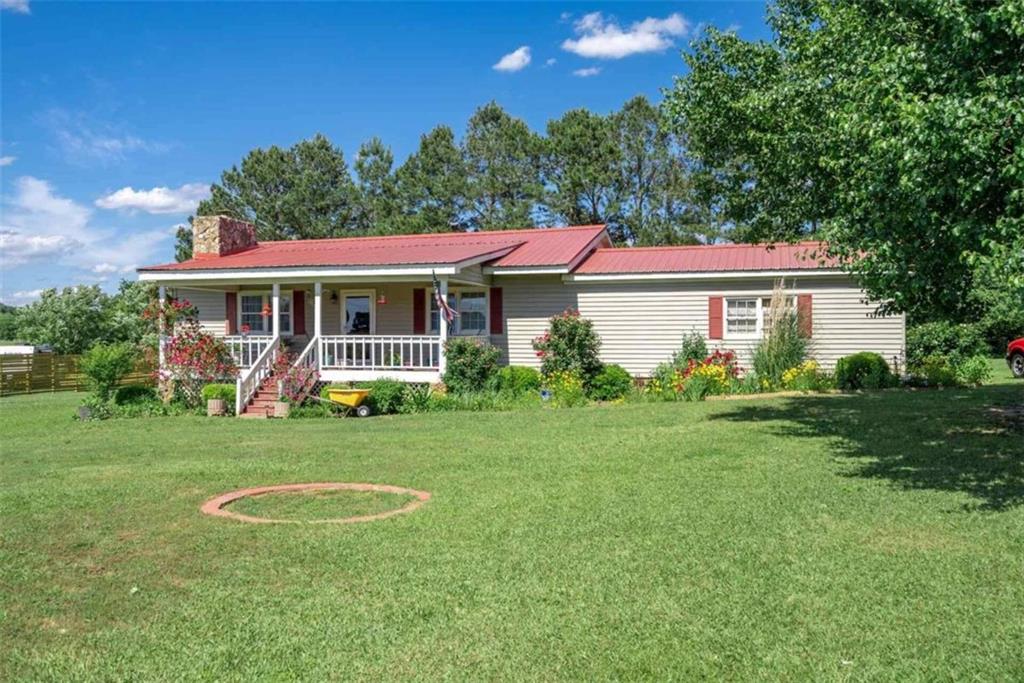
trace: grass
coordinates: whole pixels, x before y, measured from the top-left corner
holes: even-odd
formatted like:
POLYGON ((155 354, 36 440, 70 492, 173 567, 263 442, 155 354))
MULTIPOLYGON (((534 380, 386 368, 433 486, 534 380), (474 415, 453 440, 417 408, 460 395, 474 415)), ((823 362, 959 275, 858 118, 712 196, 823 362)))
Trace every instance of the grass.
POLYGON ((414 496, 377 492, 366 492, 342 490, 312 490, 310 491, 275 493, 246 497, 232 503, 227 507, 233 512, 270 519, 310 521, 369 515, 400 508, 414 500, 414 496))
POLYGON ((81 396, 61 393, 0 400, 0 676, 1 680, 516 679, 1021 680, 1024 675, 1024 431, 1014 407, 1024 403, 1024 383, 1007 380, 1004 366, 999 383, 973 390, 913 391, 510 412, 290 421, 248 421, 187 416, 77 424, 69 418, 81 396), (356 525, 254 525, 200 515, 199 504, 216 494, 247 486, 310 481, 386 482, 434 493, 423 509, 383 521, 356 525))

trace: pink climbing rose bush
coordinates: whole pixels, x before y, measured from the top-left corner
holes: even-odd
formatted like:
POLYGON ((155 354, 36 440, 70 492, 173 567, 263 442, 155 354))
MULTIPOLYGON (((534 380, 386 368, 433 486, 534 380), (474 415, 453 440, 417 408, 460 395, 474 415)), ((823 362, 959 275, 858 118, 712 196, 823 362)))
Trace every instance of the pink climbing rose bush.
POLYGON ((194 407, 201 404, 203 386, 209 383, 235 378, 237 368, 229 349, 222 339, 217 338, 203 331, 194 318, 178 322, 173 335, 168 338, 165 347, 165 358, 164 367, 157 371, 162 384, 172 381, 175 386, 175 395, 188 405, 194 407))

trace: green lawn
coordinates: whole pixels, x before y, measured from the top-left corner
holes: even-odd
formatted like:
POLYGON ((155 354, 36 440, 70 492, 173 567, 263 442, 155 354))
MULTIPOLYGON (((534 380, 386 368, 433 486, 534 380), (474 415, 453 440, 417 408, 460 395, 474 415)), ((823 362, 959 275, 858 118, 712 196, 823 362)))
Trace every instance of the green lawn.
POLYGON ((1022 680, 1024 666, 1024 426, 1012 407, 1024 404, 1024 382, 1002 381, 980 389, 883 393, 473 414, 469 413, 365 419, 262 421, 184 417, 76 423, 69 418, 80 396, 65 394, 0 399, 0 680, 464 679, 1022 680), (413 513, 358 525, 253 525, 199 514, 203 500, 239 487, 318 480, 387 483, 433 492, 433 499, 413 513))

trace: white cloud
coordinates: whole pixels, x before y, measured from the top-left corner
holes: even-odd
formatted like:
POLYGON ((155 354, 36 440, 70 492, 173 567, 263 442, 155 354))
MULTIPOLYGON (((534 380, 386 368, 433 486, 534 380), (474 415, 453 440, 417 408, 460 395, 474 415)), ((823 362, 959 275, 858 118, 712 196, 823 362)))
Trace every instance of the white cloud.
POLYGON ((583 57, 606 59, 618 59, 636 54, 664 51, 673 45, 672 37, 687 35, 690 28, 689 22, 679 13, 674 13, 662 19, 650 17, 635 23, 625 30, 612 18, 605 18, 601 12, 593 12, 583 16, 573 25, 578 38, 565 40, 562 44, 563 49, 583 57))
POLYGON ((154 262, 171 237, 165 228, 132 232, 98 228, 91 225, 92 210, 67 198, 59 196, 47 181, 24 175, 14 182, 14 195, 4 198, 0 234, 0 261, 5 269, 28 264, 38 265, 47 264, 76 267, 97 274, 131 271, 137 263, 154 262))
POLYGON ((21 306, 31 303, 40 298, 44 290, 42 289, 35 289, 33 290, 27 290, 17 291, 4 297, 3 303, 10 305, 21 306))
POLYGON ((12 165, 17 158, 14 156, 2 156, 0 159, 0 167, 4 167, 12 165))
POLYGON ((575 70, 572 72, 574 76, 585 78, 595 76, 601 73, 601 67, 588 67, 575 70))
POLYGON ((521 70, 531 63, 531 52, 529 46, 521 46, 512 52, 505 55, 492 67, 494 70, 506 72, 516 72, 521 70))
POLYGON ((157 187, 147 190, 136 190, 128 186, 95 200, 95 205, 100 208, 111 209, 138 210, 153 214, 184 213, 194 211, 200 201, 210 196, 209 185, 201 183, 192 183, 183 185, 176 189, 165 187, 157 187))
POLYGON ((544 66, 547 67, 553 66, 557 61, 555 58, 550 58, 548 59, 547 59, 544 66))
POLYGON ((43 124, 50 129, 60 151, 67 162, 83 165, 96 163, 108 164, 124 160, 130 154, 135 152, 162 153, 169 151, 170 146, 164 143, 148 141, 125 131, 113 124, 88 120, 84 115, 71 113, 61 109, 52 109, 43 116, 43 124))
POLYGON ((30 5, 28 0, 0 0, 0 9, 7 10, 17 13, 24 14, 30 14, 30 5))

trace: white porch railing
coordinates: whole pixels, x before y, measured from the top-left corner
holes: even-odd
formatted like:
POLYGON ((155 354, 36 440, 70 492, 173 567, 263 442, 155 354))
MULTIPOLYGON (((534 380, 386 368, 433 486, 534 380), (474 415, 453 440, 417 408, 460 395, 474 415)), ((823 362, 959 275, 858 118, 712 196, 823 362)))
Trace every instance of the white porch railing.
POLYGON ((270 341, 248 369, 242 371, 236 381, 236 391, 235 416, 241 415, 243 407, 247 406, 265 379, 271 376, 273 372, 273 367, 277 357, 280 345, 280 337, 271 337, 270 341))
POLYGON ((268 335, 232 335, 224 337, 224 341, 228 348, 238 368, 248 368, 252 366, 275 337, 268 335))
POLYGON ((321 369, 370 370, 438 370, 440 366, 441 344, 438 336, 321 336, 319 346, 319 360, 321 369))
POLYGON ((293 366, 297 368, 308 368, 314 370, 319 370, 320 345, 319 341, 319 337, 314 336, 294 362, 293 366))

